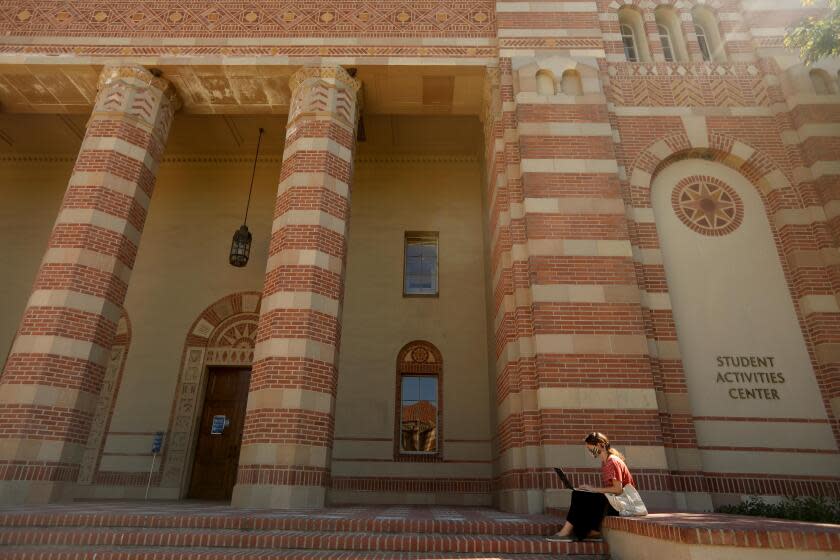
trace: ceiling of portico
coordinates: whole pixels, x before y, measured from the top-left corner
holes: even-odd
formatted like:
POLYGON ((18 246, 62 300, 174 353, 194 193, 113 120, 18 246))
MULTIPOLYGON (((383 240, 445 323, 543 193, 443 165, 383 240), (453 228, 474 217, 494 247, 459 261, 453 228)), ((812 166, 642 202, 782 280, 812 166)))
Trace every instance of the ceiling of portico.
MULTIPOLYGON (((477 115, 481 109, 484 72, 482 67, 372 66, 358 68, 357 76, 363 83, 366 114, 420 115, 436 114, 477 115)), ((287 115, 290 95, 288 80, 296 68, 270 65, 225 66, 159 65, 158 69, 174 84, 183 102, 182 113, 230 115, 264 114, 287 115)), ((3 112, 18 113, 53 113, 86 114, 91 110, 96 94, 100 65, 0 65, 0 106, 3 112)))

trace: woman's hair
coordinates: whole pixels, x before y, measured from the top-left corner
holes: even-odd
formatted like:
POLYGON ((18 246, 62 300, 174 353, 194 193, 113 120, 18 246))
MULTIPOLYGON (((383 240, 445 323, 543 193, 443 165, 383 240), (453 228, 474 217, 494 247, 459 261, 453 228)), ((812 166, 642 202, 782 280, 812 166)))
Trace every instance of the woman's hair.
POLYGON ((625 459, 624 455, 617 450, 612 448, 611 447, 609 440, 603 433, 597 432, 591 432, 585 439, 585 444, 594 445, 603 444, 608 453, 617 457, 624 461, 625 459))

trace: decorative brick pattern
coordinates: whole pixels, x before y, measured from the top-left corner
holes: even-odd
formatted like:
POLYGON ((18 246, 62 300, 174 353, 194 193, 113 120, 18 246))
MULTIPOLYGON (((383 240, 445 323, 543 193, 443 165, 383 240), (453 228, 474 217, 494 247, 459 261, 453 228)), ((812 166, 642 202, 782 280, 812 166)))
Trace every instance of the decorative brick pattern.
POLYGON ((498 49, 495 45, 487 46, 432 45, 428 46, 400 45, 296 45, 265 46, 255 45, 192 45, 176 46, 154 45, 104 45, 94 43, 85 45, 48 44, 36 46, 0 44, 0 54, 13 55, 29 54, 34 50, 40 53, 50 56, 62 55, 100 57, 157 57, 178 56, 201 57, 249 57, 264 56, 269 57, 284 56, 301 60, 314 57, 350 57, 361 60, 381 57, 428 58, 463 59, 465 63, 473 59, 492 59, 498 57, 498 49))
POLYGON ((441 0, 426 0, 422 2, 373 4, 355 0, 346 0, 337 3, 320 0, 282 5, 269 0, 258 0, 245 4, 187 2, 170 0, 156 2, 152 5, 139 5, 135 2, 119 1, 103 6, 100 2, 84 1, 62 4, 41 0, 30 0, 23 3, 6 0, 0 3, 0 28, 17 36, 144 37, 166 37, 222 38, 237 37, 389 37, 420 36, 493 37, 495 33, 495 5, 487 0, 460 0, 454 3, 441 0))
POLYGON ((609 70, 610 97, 619 105, 634 106, 731 107, 754 106, 767 106, 770 102, 764 80, 764 75, 755 64, 713 64, 707 63, 685 64, 670 63, 648 64, 626 63, 610 65, 609 70))
POLYGON ((66 483, 76 482, 89 439, 128 282, 154 184, 155 175, 178 101, 169 84, 138 66, 108 67, 101 74, 99 94, 44 258, 0 383, 3 445, 1 494, 6 502, 44 501, 66 497, 72 489, 66 483), (32 468, 40 473, 32 477, 32 468))
POLYGON ((347 225, 358 108, 357 92, 360 84, 341 67, 303 67, 289 81, 293 92, 273 224, 251 383, 234 504, 262 507, 322 507, 329 484, 329 464, 334 431, 333 416, 340 333, 340 310, 343 297, 347 225), (310 378, 307 372, 319 372, 310 378))
POLYGON ((683 179, 673 188, 671 201, 673 209, 680 220, 690 229, 698 233, 709 236, 723 236, 736 230, 743 219, 744 210, 742 201, 734 190, 716 177, 704 176, 691 176, 683 179))

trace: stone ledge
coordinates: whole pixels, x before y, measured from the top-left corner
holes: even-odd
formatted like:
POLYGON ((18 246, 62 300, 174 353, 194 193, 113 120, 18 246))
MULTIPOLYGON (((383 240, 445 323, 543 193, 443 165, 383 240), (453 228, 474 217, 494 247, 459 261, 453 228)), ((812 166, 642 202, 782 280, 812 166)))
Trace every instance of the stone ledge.
POLYGON ((629 518, 607 517, 603 525, 608 542, 612 532, 624 532, 685 545, 716 546, 762 549, 777 549, 803 551, 840 551, 840 525, 810 523, 767 518, 705 513, 655 513, 642 518, 629 518))

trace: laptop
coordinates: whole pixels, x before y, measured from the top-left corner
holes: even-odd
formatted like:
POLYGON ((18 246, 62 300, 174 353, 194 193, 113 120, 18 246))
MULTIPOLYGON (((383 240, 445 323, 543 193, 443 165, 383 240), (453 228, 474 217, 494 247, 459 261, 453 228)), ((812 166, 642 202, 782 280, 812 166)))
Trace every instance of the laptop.
POLYGON ((585 490, 580 488, 575 488, 571 483, 567 476, 561 468, 553 468, 567 489, 580 491, 585 492, 589 492, 589 490, 585 490))

